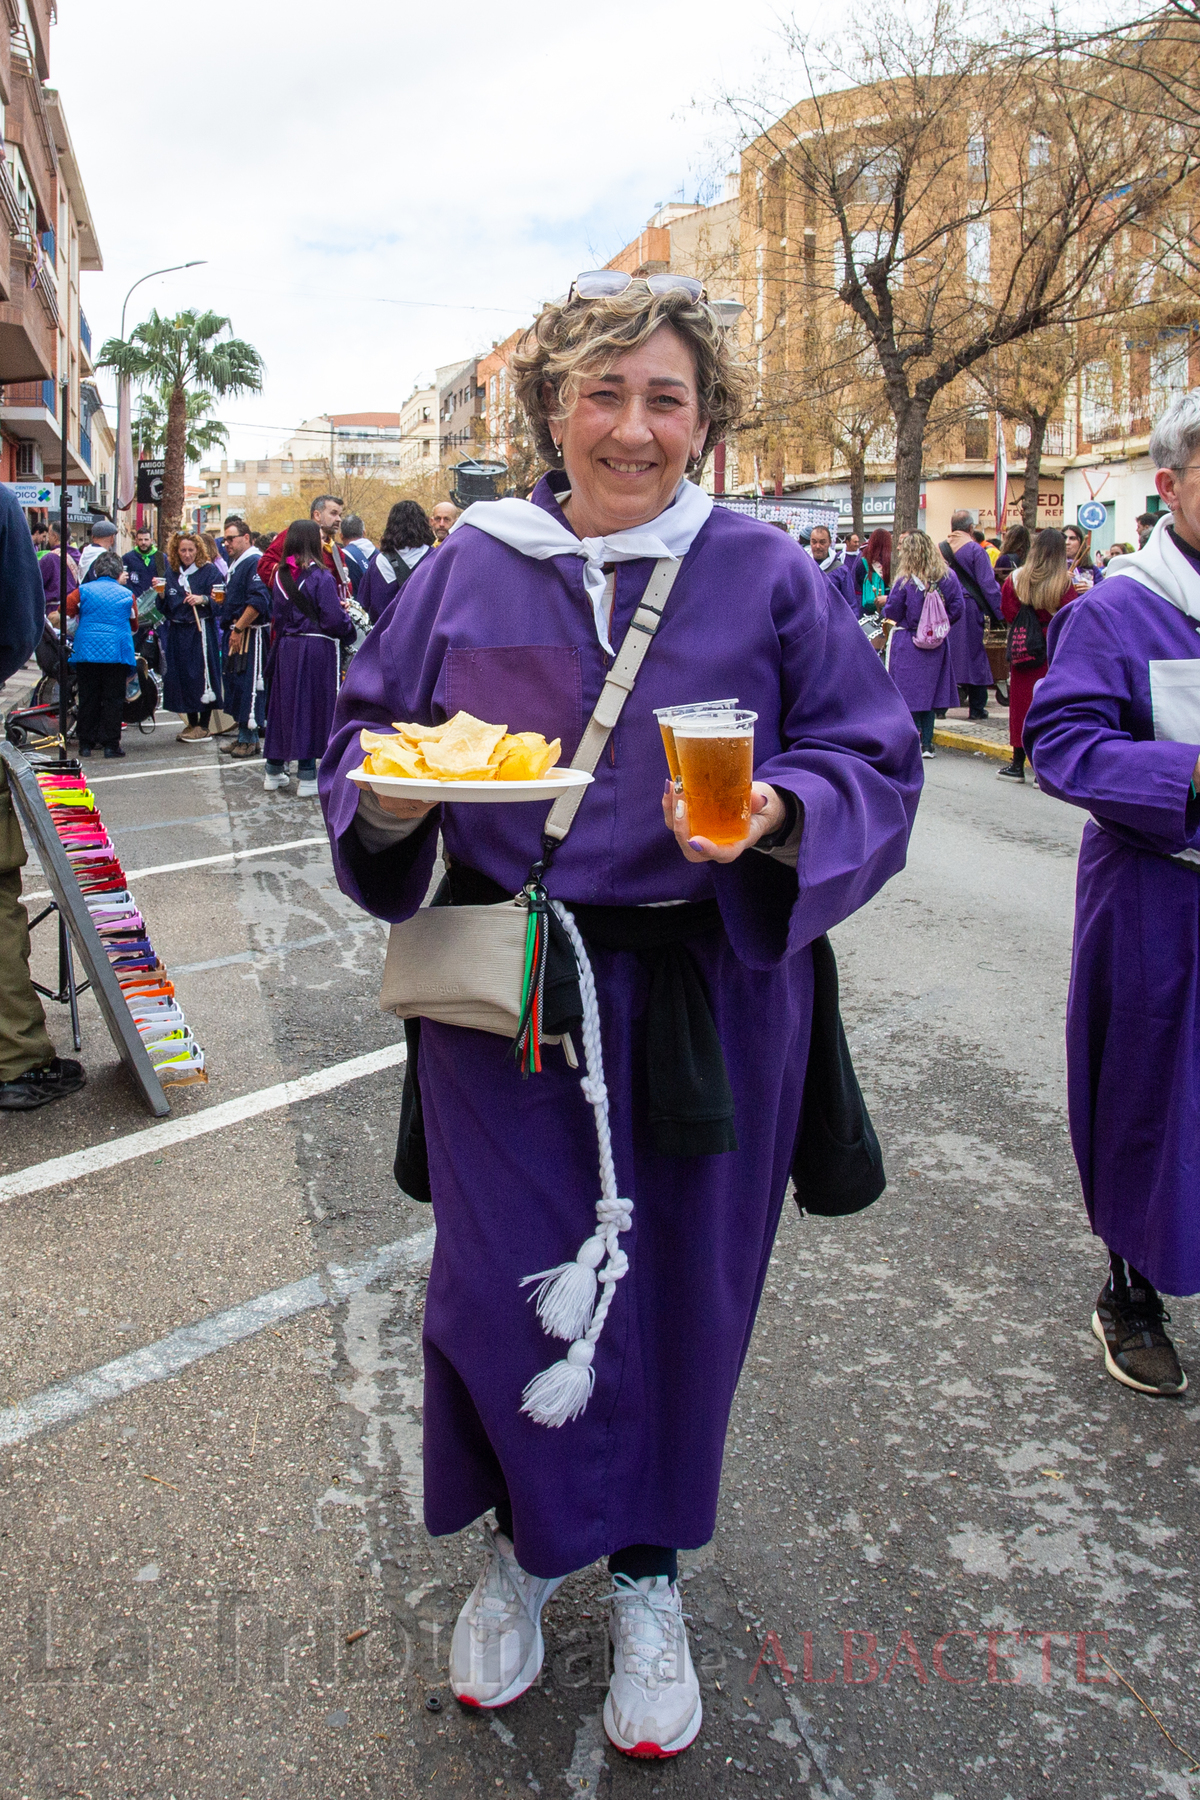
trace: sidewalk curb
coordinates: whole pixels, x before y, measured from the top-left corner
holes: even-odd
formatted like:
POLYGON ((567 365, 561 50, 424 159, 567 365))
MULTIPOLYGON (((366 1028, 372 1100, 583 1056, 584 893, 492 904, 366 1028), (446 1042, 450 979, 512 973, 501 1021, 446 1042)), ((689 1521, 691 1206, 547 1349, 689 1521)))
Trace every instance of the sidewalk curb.
POLYGON ((943 749, 954 749, 984 755, 1006 762, 1011 760, 1012 752, 1009 746, 998 743, 994 740, 981 738, 935 726, 934 733, 934 745, 943 749))

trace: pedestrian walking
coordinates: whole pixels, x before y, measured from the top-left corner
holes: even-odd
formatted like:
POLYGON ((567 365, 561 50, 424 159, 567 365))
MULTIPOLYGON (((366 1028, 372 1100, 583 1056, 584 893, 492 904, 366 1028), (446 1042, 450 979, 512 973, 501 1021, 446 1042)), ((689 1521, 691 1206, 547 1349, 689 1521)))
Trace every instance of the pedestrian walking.
POLYGON ((876 528, 871 534, 864 549, 860 552, 853 568, 853 586, 856 600, 863 614, 882 613, 891 582, 892 534, 883 528, 876 528))
POLYGON ((351 585, 352 596, 356 598, 371 555, 375 552, 376 547, 366 534, 362 519, 354 514, 343 515, 339 532, 341 550, 351 585))
POLYGON ((356 597, 373 624, 377 623, 384 610, 435 542, 431 521, 417 501, 399 501, 391 508, 378 550, 370 558, 356 597))
POLYGON ((120 740, 123 711, 129 677, 137 672, 135 644, 136 602, 130 591, 128 573, 115 550, 105 550, 93 559, 76 595, 68 598, 68 615, 77 614, 78 624, 70 647, 70 662, 78 684, 77 733, 80 757, 90 756, 94 747, 101 746, 107 759, 125 756, 120 740))
MULTIPOLYGON (((20 824, 10 796, 5 764, 0 760, 0 1111, 30 1111, 78 1091, 86 1081, 80 1062, 59 1058, 46 1028, 45 1013, 29 974, 30 940, 27 911, 21 901, 22 869, 28 860, 20 824)), ((0 486, 0 685, 22 668, 40 641, 44 624, 45 601, 41 573, 24 514, 11 490, 0 486)))
POLYGON ((224 641, 224 705, 237 722, 237 740, 221 749, 235 760, 249 760, 260 754, 260 737, 265 728, 266 666, 272 598, 256 572, 262 555, 245 520, 233 514, 224 521, 224 541, 230 564, 224 600, 218 615, 218 629, 224 641))
POLYGON ((994 568, 995 580, 1002 586, 1004 579, 1023 564, 1029 552, 1031 540, 1028 528, 1023 524, 1014 524, 1005 532, 994 568))
POLYGON ((1096 565, 1090 551, 1090 533, 1086 533, 1076 525, 1066 525, 1064 532, 1069 572, 1077 595, 1087 592, 1103 578, 1103 570, 1096 565))
POLYGON ((451 501, 443 500, 435 505, 429 515, 431 527, 433 531, 436 545, 442 545, 459 516, 459 510, 451 501))
POLYGON ((812 939, 863 904, 901 865, 920 784, 918 745, 904 708, 854 619, 783 535, 714 503, 685 473, 736 424, 748 383, 698 281, 659 275, 643 281, 604 272, 593 293, 544 307, 511 368, 548 474, 530 498, 473 505, 360 648, 344 685, 321 783, 340 884, 359 904, 392 921, 409 918, 425 896, 442 832, 452 902, 511 898, 538 868, 586 949, 591 1070, 603 1044, 603 1086, 587 1086, 556 1049, 527 1081, 493 1035, 422 1019, 417 1073, 437 1234, 425 1314, 424 1509, 433 1534, 457 1533, 485 1513, 483 1568, 451 1635, 450 1685, 464 1704, 492 1708, 512 1702, 536 1680, 543 1657, 540 1610, 568 1573, 609 1556, 613 1670, 602 1718, 611 1742, 634 1756, 672 1755, 694 1741, 703 1711, 676 1583, 677 1553, 712 1537, 728 1417, 779 1218, 797 1131, 814 988, 812 939), (613 654, 637 644, 646 656, 619 723, 619 753, 602 751, 566 838, 543 837, 543 807, 382 802, 345 780, 362 761, 359 728, 469 713, 560 738, 566 763, 586 729, 605 742, 596 709, 613 654), (736 693, 756 716, 752 812, 740 843, 696 839, 667 775, 654 707, 736 693), (571 1348, 562 1363, 523 1278, 530 1276, 571 1348), (611 1134, 612 1175, 597 1213, 597 1145, 611 1134), (567 1287, 586 1295, 601 1261, 603 1300, 556 1308, 567 1287), (665 612, 661 642, 652 639, 649 582, 665 612), (803 883, 794 872, 803 830, 803 883))
POLYGON ((219 577, 201 538, 193 532, 176 532, 170 538, 166 554, 168 566, 160 606, 168 621, 164 691, 164 707, 185 716, 186 722, 176 741, 194 744, 209 739, 212 710, 222 698, 220 647, 211 595, 219 577))
POLYGON ((146 526, 137 529, 133 548, 120 559, 128 573, 130 590, 140 609, 150 606, 154 577, 165 578, 167 571, 166 555, 155 547, 152 533, 146 526))
POLYGON ((1076 597, 1077 591, 1070 577, 1065 535, 1049 526, 1037 533, 1025 563, 1005 580, 1001 598, 1003 617, 1012 627, 1026 608, 1033 617, 1024 620, 1026 634, 1019 646, 1014 644, 1014 634, 1010 632, 1009 724, 1011 761, 997 772, 999 777, 1024 782, 1026 755, 1023 738, 1025 722, 1035 686, 1047 673, 1045 632, 1056 613, 1076 597))
POLYGON ((821 524, 813 527, 809 538, 808 551, 822 573, 831 591, 857 611, 858 605, 854 592, 853 571, 846 566, 841 549, 833 540, 829 529, 821 524))
POLYGON ((987 719, 988 690, 993 678, 984 642, 985 624, 1001 622, 1001 591, 985 548, 975 536, 971 512, 964 509, 953 512, 949 537, 939 546, 941 555, 957 579, 966 603, 950 634, 950 650, 957 688, 966 690, 969 718, 977 720, 987 719))
MULTIPOLYGON (((38 569, 43 586, 44 604, 47 612, 57 609, 62 601, 61 586, 62 573, 61 568, 60 533, 52 522, 47 531, 47 550, 38 560, 38 569)), ((68 592, 72 591, 78 582, 78 559, 73 548, 68 544, 67 556, 68 572, 68 592)))
POLYGON ((340 645, 353 643, 357 631, 332 573, 322 564, 322 531, 313 520, 296 520, 288 527, 272 595, 272 643, 268 672, 270 696, 265 738, 265 790, 275 791, 288 787, 287 762, 298 761, 298 796, 304 798, 317 795, 316 763, 328 744, 340 682, 340 645))
POLYGON ((965 606, 960 583, 949 570, 929 534, 919 531, 903 535, 898 548, 894 583, 884 607, 884 618, 894 622, 887 648, 887 667, 920 733, 922 756, 932 759, 935 712, 957 702, 957 689, 950 649, 950 635, 965 606), (934 595, 942 606, 949 629, 940 635, 930 630, 929 615, 934 595))
POLYGON ((110 519, 100 518, 93 522, 90 534, 90 540, 79 556, 78 561, 79 579, 82 581, 95 558, 103 551, 115 549, 117 534, 116 527, 110 519))
POLYGON ((1042 790, 1089 812, 1079 855, 1066 1040, 1070 1135, 1092 1229, 1109 1250, 1109 1275, 1091 1318, 1110 1376, 1148 1395, 1176 1396, 1187 1388, 1161 1294, 1193 1295, 1200 1291, 1200 849, 1200 692, 1197 632, 1200 627, 1200 392, 1179 395, 1157 422, 1149 439, 1156 488, 1166 508, 1142 549, 1113 563, 1099 588, 1050 626, 1050 668, 1030 707, 1025 736, 1042 790))

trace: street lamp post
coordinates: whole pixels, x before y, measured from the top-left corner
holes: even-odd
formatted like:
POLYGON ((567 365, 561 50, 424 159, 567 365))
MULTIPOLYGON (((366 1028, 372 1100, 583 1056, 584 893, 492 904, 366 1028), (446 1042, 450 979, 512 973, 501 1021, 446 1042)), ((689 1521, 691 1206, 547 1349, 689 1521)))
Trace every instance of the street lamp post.
MULTIPOLYGON (((118 426, 113 475, 113 493, 114 513, 119 509, 118 504, 121 478, 122 446, 130 431, 131 394, 128 376, 120 376, 118 382, 118 426)), ((181 265, 175 265, 149 272, 133 283, 123 301, 120 330, 120 341, 125 342, 125 326, 128 301, 134 291, 145 282, 158 276, 205 264, 207 259, 194 259, 181 265)), ((130 492, 125 505, 133 504, 135 493, 130 492)), ((132 466, 129 473, 132 479, 132 466)))

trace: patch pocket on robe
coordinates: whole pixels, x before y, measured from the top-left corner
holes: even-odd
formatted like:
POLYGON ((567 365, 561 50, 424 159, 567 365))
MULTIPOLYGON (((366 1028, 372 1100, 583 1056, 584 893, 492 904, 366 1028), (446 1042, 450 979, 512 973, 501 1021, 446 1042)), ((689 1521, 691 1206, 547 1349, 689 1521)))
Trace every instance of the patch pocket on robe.
POLYGON ((532 645, 451 649, 446 660, 445 703, 448 716, 462 709, 492 723, 505 723, 510 732, 541 731, 547 740, 562 739, 561 765, 570 764, 582 734, 582 673, 578 647, 532 645))
POLYGON ((1158 740, 1200 745, 1200 658, 1148 661, 1148 668, 1154 736, 1158 740))

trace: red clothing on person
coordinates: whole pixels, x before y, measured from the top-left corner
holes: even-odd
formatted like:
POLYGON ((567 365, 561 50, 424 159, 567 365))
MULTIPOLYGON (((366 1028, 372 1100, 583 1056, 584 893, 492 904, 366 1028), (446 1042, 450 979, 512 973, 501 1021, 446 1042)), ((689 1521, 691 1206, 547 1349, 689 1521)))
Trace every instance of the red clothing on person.
MULTIPOLYGON (((267 550, 263 552, 256 569, 259 578, 270 592, 281 561, 287 532, 285 527, 272 541, 267 550)), ((328 542, 322 540, 322 560, 326 568, 339 579, 339 574, 328 542)))
MULTIPOLYGON (((1023 747, 1023 729, 1036 683, 1047 673, 1048 663, 1044 661, 1036 665, 1011 668, 1009 678, 1009 710, 1010 744, 1014 749, 1023 747)), ((1001 593, 1002 615, 1006 623, 1013 623, 1022 604, 1010 576, 1005 579, 1001 593)), ((1064 589, 1059 611, 1077 597, 1077 590, 1069 580, 1064 589)), ((1044 629, 1048 628, 1053 614, 1039 607, 1035 612, 1044 629)))

